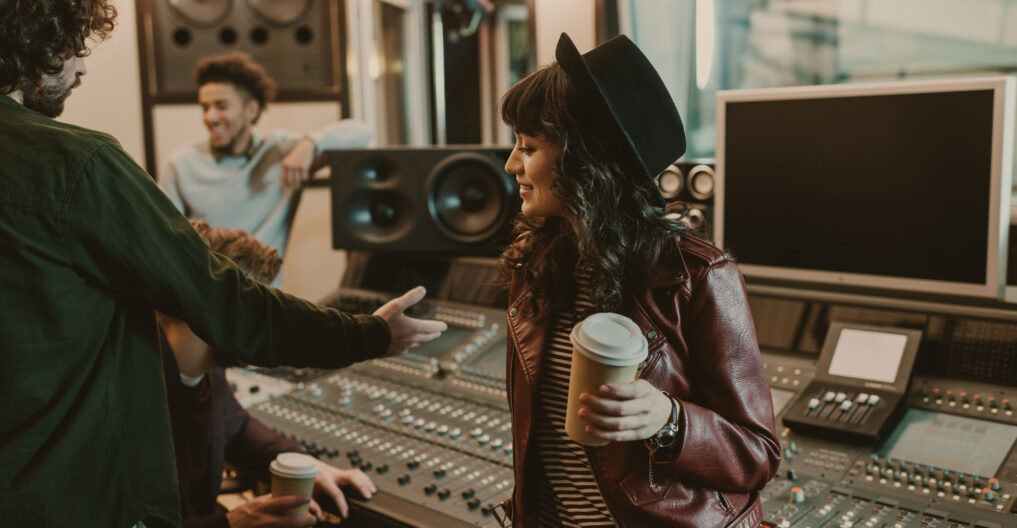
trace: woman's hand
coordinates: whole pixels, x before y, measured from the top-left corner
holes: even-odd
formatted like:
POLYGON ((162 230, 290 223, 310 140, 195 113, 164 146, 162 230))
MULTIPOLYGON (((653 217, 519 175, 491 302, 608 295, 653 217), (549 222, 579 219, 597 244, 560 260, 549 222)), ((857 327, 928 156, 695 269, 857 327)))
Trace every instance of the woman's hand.
POLYGON ((641 379, 631 383, 614 383, 601 385, 597 396, 584 392, 579 399, 584 406, 579 410, 579 417, 588 423, 585 429, 587 433, 602 439, 614 441, 625 441, 644 440, 650 438, 666 425, 670 418, 672 406, 670 399, 648 382, 641 379))

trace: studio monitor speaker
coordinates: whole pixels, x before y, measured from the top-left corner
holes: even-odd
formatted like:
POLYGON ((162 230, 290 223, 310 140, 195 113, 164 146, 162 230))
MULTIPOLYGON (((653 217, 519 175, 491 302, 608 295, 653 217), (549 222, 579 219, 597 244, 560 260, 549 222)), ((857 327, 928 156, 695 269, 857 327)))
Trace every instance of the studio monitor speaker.
POLYGON ((709 162, 679 161, 674 163, 655 177, 657 186, 668 205, 668 210, 679 217, 683 223, 700 235, 708 239, 712 238, 713 200, 715 181, 714 165, 709 162))
POLYGON ((207 56, 240 51, 247 53, 257 62, 263 65, 276 82, 281 96, 334 95, 339 94, 343 86, 341 73, 344 69, 340 35, 343 19, 341 0, 143 0, 138 2, 139 26, 145 60, 151 95, 166 98, 192 96, 196 91, 193 80, 193 71, 198 60, 207 56))
POLYGON ((352 249, 415 254, 496 256, 509 240, 512 220, 519 211, 521 203, 516 182, 503 169, 511 148, 461 147, 359 149, 330 151, 328 155, 331 169, 333 245, 336 249, 352 249))

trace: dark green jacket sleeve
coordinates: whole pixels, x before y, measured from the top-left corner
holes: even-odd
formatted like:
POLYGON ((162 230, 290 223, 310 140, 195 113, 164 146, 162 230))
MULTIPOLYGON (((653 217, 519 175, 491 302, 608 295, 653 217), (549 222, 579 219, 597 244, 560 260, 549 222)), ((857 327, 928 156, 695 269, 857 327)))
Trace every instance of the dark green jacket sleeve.
POLYGON ((229 360, 265 366, 283 365, 334 368, 382 355, 389 345, 389 329, 382 319, 368 315, 352 315, 317 306, 246 278, 229 259, 212 251, 142 169, 120 148, 103 144, 89 156, 71 194, 68 212, 70 261, 99 286, 144 299, 157 310, 187 322, 195 333, 229 360))

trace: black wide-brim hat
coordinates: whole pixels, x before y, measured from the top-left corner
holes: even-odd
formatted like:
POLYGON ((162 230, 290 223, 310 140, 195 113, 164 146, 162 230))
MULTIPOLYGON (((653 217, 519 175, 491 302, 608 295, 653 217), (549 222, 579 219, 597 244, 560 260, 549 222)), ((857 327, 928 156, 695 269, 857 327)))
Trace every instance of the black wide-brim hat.
POLYGON ((556 60, 572 81, 576 94, 573 111, 582 126, 587 127, 601 138, 608 151, 636 185, 651 184, 656 191, 655 177, 684 154, 686 147, 684 128, 675 104, 662 80, 647 58, 629 38, 623 35, 613 38, 585 54, 581 55, 567 33, 562 33, 556 48, 556 60))

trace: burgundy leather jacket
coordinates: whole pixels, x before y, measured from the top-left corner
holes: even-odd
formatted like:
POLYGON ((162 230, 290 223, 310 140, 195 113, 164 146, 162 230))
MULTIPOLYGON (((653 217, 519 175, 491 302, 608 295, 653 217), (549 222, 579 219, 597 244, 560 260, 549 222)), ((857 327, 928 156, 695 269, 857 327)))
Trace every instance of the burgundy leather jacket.
MULTIPOLYGON (((675 397, 680 405, 677 457, 654 465, 654 482, 664 487, 660 494, 650 491, 647 448, 641 440, 585 448, 595 476, 607 504, 620 528, 665 527, 759 527, 763 517, 757 493, 776 472, 780 458, 780 444, 774 432, 774 412, 742 278, 736 264, 717 248, 693 236, 678 236, 651 274, 648 288, 628 294, 618 312, 638 323, 649 343, 649 357, 640 377, 675 397)), ((513 424, 515 489, 508 508, 515 526, 536 526, 539 458, 535 449, 530 449, 532 423, 549 322, 546 308, 535 318, 528 293, 533 286, 514 280, 509 293, 507 381, 513 424)))

